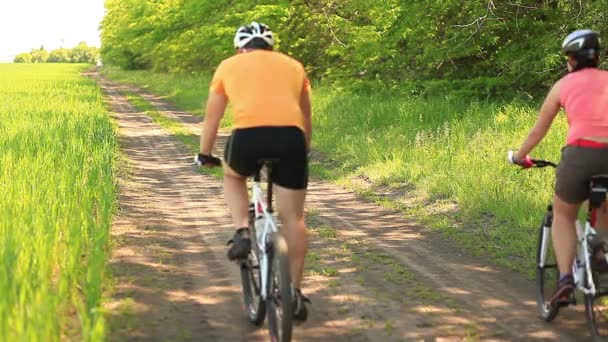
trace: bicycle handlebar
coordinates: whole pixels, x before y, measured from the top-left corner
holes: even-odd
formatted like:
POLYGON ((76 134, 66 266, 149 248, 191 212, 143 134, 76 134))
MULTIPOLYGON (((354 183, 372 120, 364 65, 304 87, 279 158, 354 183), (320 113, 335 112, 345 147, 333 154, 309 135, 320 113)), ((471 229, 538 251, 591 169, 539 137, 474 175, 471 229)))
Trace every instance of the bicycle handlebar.
POLYGON ((557 168, 557 164, 554 163, 550 161, 535 159, 533 159, 531 160, 534 165, 534 167, 538 168, 549 167, 557 168))
MULTIPOLYGON (((556 168, 557 166, 558 165, 550 161, 538 159, 530 159, 527 155, 524 164, 520 164, 516 163, 519 165, 523 168, 529 168, 533 167, 538 168, 551 167, 556 168)), ((512 164, 516 164, 514 158, 514 153, 511 149, 509 152, 508 150, 508 161, 512 164)))

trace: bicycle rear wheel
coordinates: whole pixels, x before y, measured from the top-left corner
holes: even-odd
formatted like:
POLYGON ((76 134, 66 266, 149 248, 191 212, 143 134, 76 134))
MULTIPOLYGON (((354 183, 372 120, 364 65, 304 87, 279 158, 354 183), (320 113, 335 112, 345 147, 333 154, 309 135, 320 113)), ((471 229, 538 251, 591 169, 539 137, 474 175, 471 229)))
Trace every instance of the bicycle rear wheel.
POLYGON ((291 282, 287 243, 281 234, 277 232, 272 235, 272 246, 270 254, 270 268, 269 273, 270 277, 269 286, 269 296, 266 301, 269 331, 272 342, 286 342, 291 340, 293 321, 292 297, 291 282))
MULTIPOLYGON (((586 319, 593 341, 601 341, 603 337, 608 336, 608 307, 606 301, 608 298, 601 296, 596 296, 589 294, 585 294, 585 309, 586 319)), ((594 280, 599 291, 599 287, 597 274, 594 274, 594 280)))
POLYGON ((559 307, 552 306, 549 301, 559 278, 559 273, 551 239, 551 230, 550 226, 552 213, 548 211, 539 229, 539 235, 537 243, 536 273, 537 291, 537 307, 541 318, 548 322, 553 320, 557 315, 559 311, 559 307))
POLYGON ((257 244, 255 227, 253 223, 255 219, 250 211, 250 222, 249 226, 250 230, 251 246, 251 251, 247 260, 243 261, 240 266, 244 304, 246 313, 250 322, 256 325, 261 325, 264 321, 266 313, 266 307, 263 299, 261 296, 261 272, 259 262, 259 257, 257 244))
POLYGON ((248 259, 240 264, 244 304, 246 313, 250 322, 256 325, 261 325, 265 318, 266 309, 261 294, 260 269, 258 260, 253 251, 252 251, 248 259))

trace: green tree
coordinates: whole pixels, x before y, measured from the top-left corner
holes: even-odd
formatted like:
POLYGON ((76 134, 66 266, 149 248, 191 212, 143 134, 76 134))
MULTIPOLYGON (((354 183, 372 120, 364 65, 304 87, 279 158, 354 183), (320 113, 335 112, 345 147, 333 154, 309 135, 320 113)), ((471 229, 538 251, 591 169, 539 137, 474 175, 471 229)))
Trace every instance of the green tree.
POLYGON ((41 45, 40 49, 32 49, 30 53, 30 54, 32 58, 32 63, 46 63, 46 62, 48 58, 49 54, 41 45))
POLYGON ((567 33, 578 28, 589 27, 608 35, 608 23, 604 17, 608 10, 608 2, 596 0, 581 1, 561 0, 523 0, 501 1, 489 0, 462 2, 457 0, 383 1, 357 0, 267 0, 245 1, 185 0, 106 0, 106 15, 101 24, 102 34, 101 54, 105 63, 128 69, 153 69, 159 71, 211 72, 220 60, 234 53, 231 43, 234 32, 239 25, 255 20, 270 24, 277 35, 277 48, 301 60, 314 78, 324 78, 336 81, 344 80, 351 85, 366 85, 410 88, 414 91, 430 93, 450 89, 462 93, 490 95, 512 90, 531 91, 543 89, 563 73, 563 61, 559 53, 559 43, 567 33))
POLYGON ((69 63, 70 61, 70 49, 60 48, 51 51, 47 60, 48 63, 69 63))
POLYGON ((69 50, 68 53, 69 57, 69 61, 73 63, 81 63, 96 64, 98 59, 98 53, 97 48, 93 47, 89 47, 85 42, 81 42, 74 48, 69 50))
POLYGON ((16 57, 14 61, 18 63, 77 63, 96 64, 99 60, 99 49, 95 47, 89 46, 84 42, 82 42, 72 49, 59 48, 54 50, 49 53, 42 47, 39 49, 34 49, 27 53, 21 54, 16 57))
POLYGON ((32 56, 28 53, 23 53, 16 55, 16 56, 13 61, 15 63, 32 63, 32 56))

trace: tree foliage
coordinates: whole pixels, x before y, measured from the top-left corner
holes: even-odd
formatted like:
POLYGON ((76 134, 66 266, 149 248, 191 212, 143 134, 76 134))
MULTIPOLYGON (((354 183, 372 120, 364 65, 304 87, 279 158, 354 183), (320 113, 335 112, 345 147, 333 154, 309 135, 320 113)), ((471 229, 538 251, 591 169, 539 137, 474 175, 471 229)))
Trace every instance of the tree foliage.
POLYGON ((16 57, 14 59, 14 63, 32 63, 32 58, 31 54, 27 53, 23 53, 16 55, 16 57))
POLYGON ((102 23, 102 55, 104 62, 128 69, 152 69, 158 71, 184 71, 207 72, 213 69, 219 61, 233 53, 232 36, 239 25, 255 20, 269 24, 278 36, 278 49, 299 59, 308 67, 313 77, 367 84, 379 83, 392 87, 402 87, 405 83, 414 91, 448 88, 457 88, 466 91, 491 93, 508 89, 531 90, 555 80, 564 70, 564 62, 559 53, 559 45, 566 34, 575 29, 585 27, 593 28, 605 36, 608 32, 608 22, 604 16, 608 11, 608 1, 538 0, 485 1, 431 0, 410 1, 398 0, 276 0, 234 1, 196 0, 106 0, 107 13, 102 23))
POLYGON ((14 59, 14 63, 79 63, 96 64, 99 58, 99 48, 88 46, 85 42, 81 42, 75 47, 71 49, 61 48, 53 50, 49 53, 42 47, 39 49, 34 49, 27 53, 18 54, 14 59))

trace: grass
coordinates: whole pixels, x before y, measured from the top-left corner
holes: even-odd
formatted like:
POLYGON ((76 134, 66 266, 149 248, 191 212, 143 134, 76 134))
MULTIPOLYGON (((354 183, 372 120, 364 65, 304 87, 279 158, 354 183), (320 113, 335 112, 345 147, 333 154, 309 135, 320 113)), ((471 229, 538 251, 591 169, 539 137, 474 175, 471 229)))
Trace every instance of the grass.
POLYGON ((138 110, 142 111, 151 118, 156 123, 164 128, 168 129, 179 141, 185 145, 192 151, 197 151, 199 143, 199 136, 192 133, 179 122, 179 121, 166 116, 159 112, 154 106, 137 94, 131 91, 123 91, 122 94, 128 101, 132 105, 138 110))
POLYGON ((305 259, 306 263, 306 273, 309 275, 320 275, 328 277, 334 277, 338 276, 339 272, 336 268, 330 267, 323 267, 321 257, 317 253, 313 252, 308 252, 305 259))
POLYGON ((117 152, 117 138, 100 90, 93 81, 79 75, 84 65, 24 65, 0 64, 0 182, 0 304, 0 341, 46 341, 69 340, 99 341, 105 338, 105 320, 101 309, 102 295, 107 277, 106 268, 109 246, 109 233, 115 205, 115 188, 114 175, 117 152))
MULTIPOLYGON (((553 174, 549 171, 532 170, 528 172, 520 172, 505 161, 508 148, 516 148, 534 122, 536 112, 534 107, 523 104, 463 103, 450 99, 397 98, 388 94, 356 95, 320 89, 321 94, 328 91, 328 96, 316 96, 315 146, 338 162, 338 166, 332 172, 335 180, 348 184, 354 179, 363 179, 372 184, 370 195, 383 205, 402 209, 459 241, 473 251, 490 254, 500 263, 516 268, 531 269, 534 254, 536 229, 552 192, 553 174), (372 190, 379 188, 397 189, 404 184, 414 184, 414 189, 404 194, 414 200, 409 206, 401 205, 398 199, 376 196, 372 190), (441 208, 450 208, 449 204, 455 204, 450 210, 442 211, 441 208)), ((554 124, 554 129, 535 153, 539 157, 557 161, 567 124, 563 118, 554 124)))
POLYGON ((113 80, 118 82, 136 85, 152 93, 164 96, 179 107, 190 112, 201 115, 207 97, 209 84, 211 78, 206 75, 173 73, 157 74, 146 71, 125 71, 112 67, 104 67, 102 74, 113 80))
POLYGON ((320 226, 316 226, 310 227, 310 231, 314 233, 319 237, 329 239, 338 237, 337 236, 337 230, 332 227, 326 225, 322 225, 320 226))
MULTIPOLYGON (((318 86, 313 92, 313 148, 323 153, 322 161, 312 161, 311 174, 352 188, 382 205, 395 208, 424 224, 440 231, 472 252, 491 256, 494 261, 515 269, 532 270, 536 231, 546 205, 551 198, 554 178, 551 170, 535 170, 521 172, 506 162, 507 149, 517 148, 536 119, 538 104, 520 103, 467 102, 448 97, 428 99, 398 96, 391 93, 358 94, 332 86, 318 86), (378 190, 392 190, 397 196, 378 196, 378 190)), ((177 105, 185 109, 191 109, 193 100, 206 98, 209 77, 194 75, 173 75, 169 77, 148 72, 129 73, 110 69, 105 74, 120 81, 133 83, 174 100, 177 105)), ((535 157, 557 161, 567 127, 565 118, 561 114, 550 134, 534 153, 535 157)))

